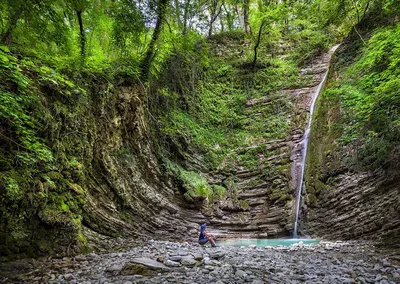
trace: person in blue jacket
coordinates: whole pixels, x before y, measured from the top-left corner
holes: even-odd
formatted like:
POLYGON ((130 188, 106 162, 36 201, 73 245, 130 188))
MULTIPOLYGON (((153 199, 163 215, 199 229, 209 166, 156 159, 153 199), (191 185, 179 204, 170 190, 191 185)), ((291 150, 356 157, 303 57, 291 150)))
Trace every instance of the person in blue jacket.
POLYGON ((199 244, 203 245, 207 243, 208 242, 210 242, 211 246, 214 247, 216 246, 215 241, 215 237, 211 234, 210 234, 205 231, 206 229, 206 223, 205 223, 201 225, 200 229, 199 240, 199 244))

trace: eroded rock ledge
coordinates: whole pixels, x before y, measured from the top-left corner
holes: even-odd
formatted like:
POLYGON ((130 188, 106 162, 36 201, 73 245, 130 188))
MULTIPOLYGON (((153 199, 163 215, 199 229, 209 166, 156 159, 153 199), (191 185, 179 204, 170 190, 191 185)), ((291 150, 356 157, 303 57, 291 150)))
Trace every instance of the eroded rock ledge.
POLYGON ((305 211, 306 213, 302 227, 304 231, 311 235, 331 239, 355 239, 360 238, 377 239, 384 244, 391 245, 398 245, 400 233, 400 194, 398 184, 398 179, 390 181, 385 173, 381 171, 371 173, 369 172, 341 174, 331 179, 327 188, 320 193, 316 202, 309 205, 305 211))

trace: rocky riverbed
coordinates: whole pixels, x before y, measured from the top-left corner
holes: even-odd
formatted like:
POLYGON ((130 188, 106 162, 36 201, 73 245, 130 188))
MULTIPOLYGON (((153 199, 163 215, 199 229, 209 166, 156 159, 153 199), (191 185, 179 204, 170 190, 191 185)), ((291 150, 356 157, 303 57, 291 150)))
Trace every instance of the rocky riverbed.
POLYGON ((106 253, 93 253, 72 257, 23 260, 0 264, 0 283, 165 283, 299 283, 400 283, 400 269, 395 254, 389 255, 379 250, 370 244, 350 242, 323 242, 317 245, 308 245, 298 244, 286 247, 281 246, 275 247, 217 247, 201 246, 196 244, 156 241, 151 240, 141 246, 130 248, 120 252, 106 253))

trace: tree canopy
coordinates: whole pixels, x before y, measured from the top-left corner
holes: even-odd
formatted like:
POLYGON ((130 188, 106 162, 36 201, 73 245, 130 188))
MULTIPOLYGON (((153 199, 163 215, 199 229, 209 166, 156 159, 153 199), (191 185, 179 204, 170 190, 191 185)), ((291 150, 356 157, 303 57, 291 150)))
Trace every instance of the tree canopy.
POLYGON ((171 53, 171 48, 189 48, 188 43, 194 44, 198 38, 210 37, 221 32, 244 31, 249 37, 253 37, 254 51, 256 52, 261 40, 264 45, 270 41, 282 37, 290 38, 295 41, 307 41, 317 45, 321 37, 339 40, 348 32, 351 27, 362 19, 371 6, 379 4, 386 9, 395 11, 395 1, 385 0, 307 0, 214 0, 210 1, 194 0, 151 0, 147 1, 129 0, 59 0, 55 1, 43 0, 4 0, 0 5, 0 23, 1 41, 3 45, 13 46, 38 56, 61 68, 72 66, 85 62, 92 67, 102 68, 105 64, 117 61, 129 62, 134 70, 143 74, 150 72, 157 72, 159 64, 171 53))

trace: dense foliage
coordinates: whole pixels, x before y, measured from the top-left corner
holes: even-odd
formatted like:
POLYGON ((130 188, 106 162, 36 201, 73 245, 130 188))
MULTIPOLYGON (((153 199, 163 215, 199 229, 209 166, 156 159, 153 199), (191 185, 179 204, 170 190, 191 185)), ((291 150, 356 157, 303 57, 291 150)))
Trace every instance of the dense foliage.
POLYGON ((400 24, 376 29, 371 38, 367 40, 354 64, 345 68, 337 86, 329 88, 325 96, 339 97, 343 110, 343 117, 341 123, 343 127, 343 135, 341 139, 344 144, 355 144, 357 148, 354 158, 348 162, 356 163, 363 167, 374 168, 381 166, 388 161, 388 156, 394 148, 398 146, 398 138, 400 134, 400 117, 399 109, 400 98, 399 94, 400 80, 399 68, 400 64, 400 24))
POLYGON ((2 83, 0 90, 0 142, 2 146, 0 152, 0 176, 1 184, 0 188, 1 232, 1 249, 4 253, 15 252, 22 247, 24 253, 30 253, 36 250, 49 251, 49 245, 45 240, 44 236, 49 237, 48 241, 61 245, 66 243, 65 237, 72 233, 84 246, 86 240, 81 231, 82 212, 85 190, 81 187, 83 175, 82 166, 74 157, 66 154, 65 145, 76 147, 82 146, 82 141, 73 142, 67 138, 61 144, 59 135, 62 120, 68 118, 72 120, 84 109, 71 102, 85 102, 86 92, 64 77, 48 67, 36 64, 28 58, 20 59, 10 53, 7 47, 2 46, 0 52, 0 79, 2 83), (65 233, 60 235, 55 239, 47 233, 45 229, 38 225, 42 223, 61 228, 65 233), (45 92, 50 92, 55 103, 50 108, 46 108, 50 103, 44 96, 45 92), (35 247, 31 244, 39 239, 35 247))
POLYGON ((327 37, 339 39, 344 36, 349 27, 366 12, 373 0, 348 1, 344 0, 328 1, 235 1, 229 0, 195 1, 186 0, 169 2, 165 0, 135 1, 123 0, 119 1, 103 0, 95 1, 59 0, 55 1, 41 0, 17 1, 5 0, 0 5, 0 29, 2 43, 46 61, 50 64, 63 69, 89 68, 97 70, 107 68, 110 63, 118 64, 114 68, 121 68, 120 64, 130 66, 129 75, 134 75, 138 68, 146 65, 144 61, 149 59, 154 65, 147 66, 153 73, 161 70, 161 64, 178 48, 190 48, 200 34, 211 36, 219 32, 229 32, 242 29, 256 46, 266 46, 270 42, 289 35, 296 44, 301 46, 301 51, 296 54, 298 60, 302 61, 311 56, 313 51, 322 47, 327 37), (343 22, 338 23, 337 19, 344 14, 343 22))

